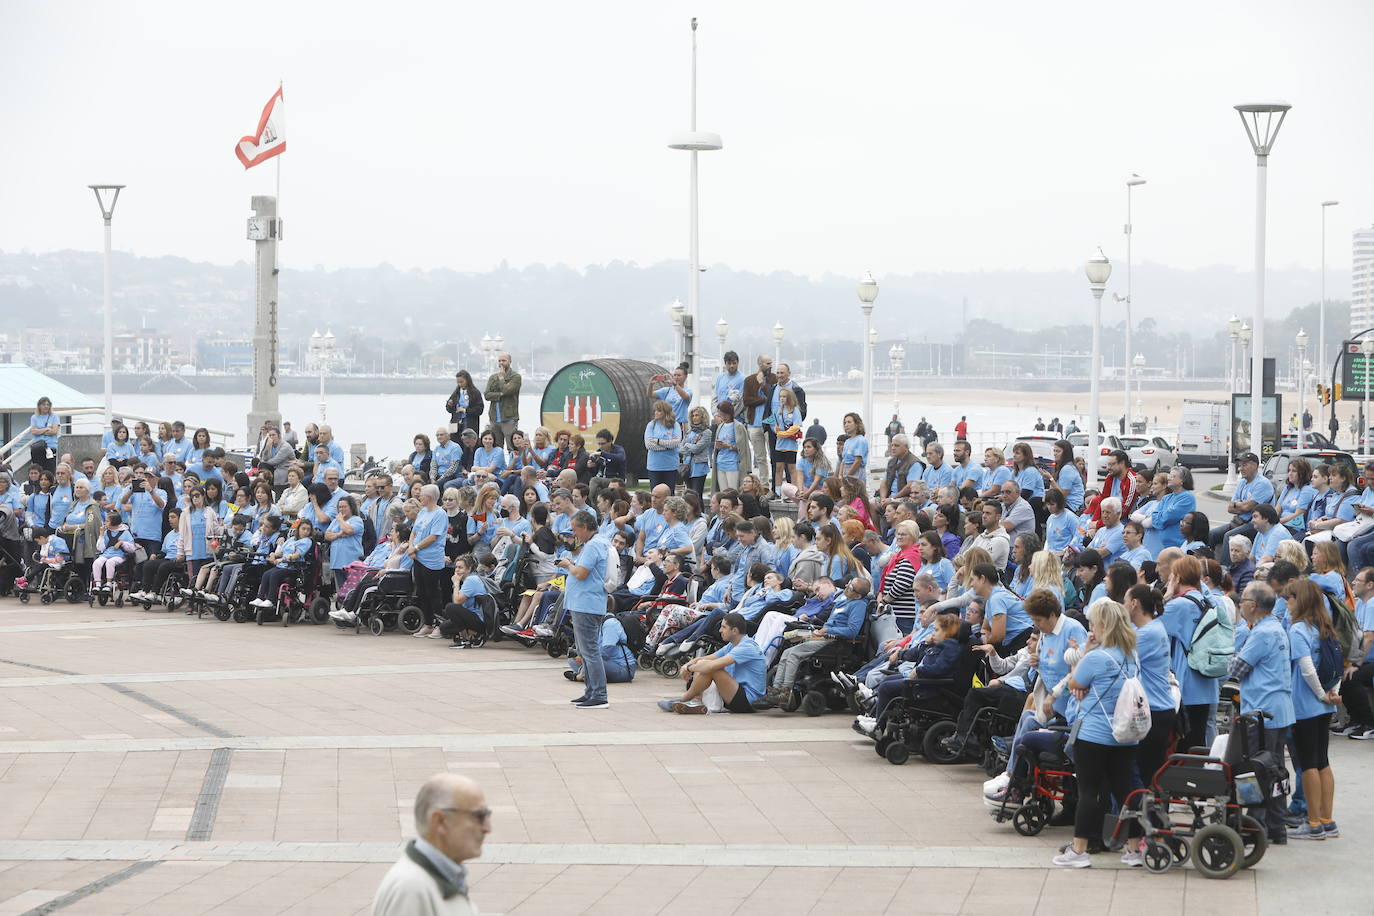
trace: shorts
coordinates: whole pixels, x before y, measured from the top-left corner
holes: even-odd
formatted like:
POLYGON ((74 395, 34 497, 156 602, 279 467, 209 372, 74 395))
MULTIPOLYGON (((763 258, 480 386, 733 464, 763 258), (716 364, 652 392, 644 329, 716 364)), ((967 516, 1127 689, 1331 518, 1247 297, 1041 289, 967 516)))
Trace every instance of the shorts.
POLYGON ((725 710, 734 713, 750 713, 755 712, 751 702, 747 697, 747 693, 743 685, 740 684, 733 697, 727 702, 724 705, 725 710))
POLYGON ((777 449, 774 453, 774 459, 775 463, 790 466, 795 466, 797 459, 797 452, 794 450, 785 450, 777 449))
POLYGON ((1321 770, 1329 767, 1329 727, 1332 717, 1332 712, 1321 715, 1297 720, 1291 729, 1295 768, 1300 771, 1311 769, 1321 770))

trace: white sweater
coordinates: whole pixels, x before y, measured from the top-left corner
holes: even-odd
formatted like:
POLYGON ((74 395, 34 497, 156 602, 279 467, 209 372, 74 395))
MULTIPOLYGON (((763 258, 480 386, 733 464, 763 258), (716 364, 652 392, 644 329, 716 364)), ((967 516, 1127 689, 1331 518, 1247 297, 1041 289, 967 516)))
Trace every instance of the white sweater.
POLYGON ((383 878, 374 897, 372 911, 373 916, 480 916, 478 910, 467 895, 455 894, 446 900, 436 877, 412 858, 408 852, 395 863, 383 878))

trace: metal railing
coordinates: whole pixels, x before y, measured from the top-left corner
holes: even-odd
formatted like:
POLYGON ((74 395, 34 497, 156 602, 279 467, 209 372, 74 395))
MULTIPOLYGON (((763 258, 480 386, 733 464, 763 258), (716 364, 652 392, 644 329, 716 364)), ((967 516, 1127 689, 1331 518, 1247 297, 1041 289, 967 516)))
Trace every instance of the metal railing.
MULTIPOLYGON (((76 408, 60 412, 60 436, 85 435, 102 435, 108 427, 104 423, 104 408, 76 408)), ((27 447, 33 438, 28 428, 0 447, 0 467, 16 472, 23 470, 29 462, 29 453, 27 447)), ((127 413, 121 413, 121 417, 129 426, 138 421, 146 422, 155 437, 158 423, 172 421, 127 413)), ((207 428, 213 445, 224 447, 234 434, 229 431, 207 428)))

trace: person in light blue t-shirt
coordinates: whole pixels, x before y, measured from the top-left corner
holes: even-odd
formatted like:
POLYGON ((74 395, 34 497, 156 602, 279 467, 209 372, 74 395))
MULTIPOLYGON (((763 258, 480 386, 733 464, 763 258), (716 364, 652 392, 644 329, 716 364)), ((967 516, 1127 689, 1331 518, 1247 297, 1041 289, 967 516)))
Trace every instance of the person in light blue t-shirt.
POLYGON ((692 675, 688 687, 678 699, 662 699, 658 704, 663 711, 684 714, 701 714, 707 711, 703 696, 709 688, 714 688, 726 711, 734 713, 754 712, 753 704, 761 699, 765 693, 767 664, 760 648, 747 633, 749 624, 741 614, 732 612, 725 615, 720 623, 720 634, 726 645, 712 655, 693 659, 683 666, 684 673, 692 675))
POLYGON ((590 510, 580 510, 572 517, 572 533, 577 545, 575 554, 557 560, 555 565, 567 574, 564 595, 564 608, 571 615, 578 655, 584 660, 584 695, 571 701, 576 708, 597 709, 609 707, 605 669, 600 650, 602 620, 607 611, 608 598, 605 587, 608 564, 619 560, 611 556, 610 542, 597 537, 597 522, 590 510))
POLYGON ((866 435, 863 420, 855 413, 846 413, 843 419, 843 426, 845 438, 841 453, 841 465, 837 472, 840 476, 852 476, 862 480, 866 480, 866 471, 870 455, 869 445, 866 435))
POLYGON ((1291 623, 1288 631, 1292 695, 1295 720, 1290 733, 1295 770, 1300 773, 1307 807, 1307 822, 1288 831, 1289 838, 1307 840, 1339 837, 1339 832, 1332 817, 1335 783, 1329 757, 1330 725, 1339 697, 1341 666, 1339 656, 1329 681, 1324 682, 1318 666, 1323 642, 1335 639, 1328 606, 1318 586, 1309 580, 1298 579, 1290 583, 1287 590, 1291 623))
POLYGON ((52 472, 56 467, 59 442, 60 420, 52 411, 52 404, 50 398, 42 397, 37 401, 36 411, 29 419, 29 431, 32 437, 30 441, 30 460, 39 467, 52 472))
POLYGON ((693 396, 692 390, 686 387, 687 376, 681 366, 674 368, 670 376, 656 376, 648 382, 647 394, 655 399, 667 402, 671 408, 680 433, 685 431, 689 417, 689 410, 693 396))

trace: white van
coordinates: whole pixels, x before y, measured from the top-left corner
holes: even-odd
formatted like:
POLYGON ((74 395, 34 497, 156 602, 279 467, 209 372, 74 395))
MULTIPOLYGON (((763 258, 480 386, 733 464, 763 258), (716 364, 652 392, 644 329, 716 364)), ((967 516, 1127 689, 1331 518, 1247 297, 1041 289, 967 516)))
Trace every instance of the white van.
POLYGON ((1185 398, 1179 426, 1177 456, 1178 463, 1190 467, 1213 467, 1224 472, 1227 468, 1231 422, 1229 401, 1185 398))

